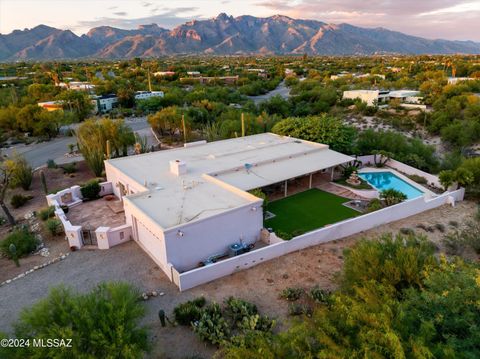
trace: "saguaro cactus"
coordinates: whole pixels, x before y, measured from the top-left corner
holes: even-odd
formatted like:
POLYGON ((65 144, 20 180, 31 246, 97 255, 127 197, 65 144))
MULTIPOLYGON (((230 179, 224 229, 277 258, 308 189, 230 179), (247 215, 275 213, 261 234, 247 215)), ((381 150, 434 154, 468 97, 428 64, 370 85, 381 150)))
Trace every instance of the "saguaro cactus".
POLYGON ((46 179, 45 175, 43 171, 40 171, 40 175, 42 186, 43 189, 45 194, 47 195, 48 193, 48 189, 46 181, 46 179))

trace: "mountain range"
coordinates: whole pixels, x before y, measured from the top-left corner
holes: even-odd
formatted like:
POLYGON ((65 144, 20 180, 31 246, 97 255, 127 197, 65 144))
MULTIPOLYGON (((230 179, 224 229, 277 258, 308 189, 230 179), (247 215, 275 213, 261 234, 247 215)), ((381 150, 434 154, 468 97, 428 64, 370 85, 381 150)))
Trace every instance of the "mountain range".
POLYGON ((139 57, 154 57, 166 55, 181 54, 231 55, 256 54, 363 55, 382 53, 415 54, 444 54, 459 53, 476 54, 480 53, 480 43, 469 41, 430 40, 380 28, 363 28, 345 24, 328 24, 320 21, 294 19, 280 15, 263 18, 248 16, 233 17, 222 13, 216 17, 206 20, 195 20, 182 24, 171 30, 161 28, 157 24, 143 25, 136 29, 128 30, 105 26, 92 28, 88 33, 78 36, 69 30, 61 30, 44 25, 40 25, 30 29, 16 30, 9 34, 0 34, 0 61, 99 58, 111 59, 139 57))

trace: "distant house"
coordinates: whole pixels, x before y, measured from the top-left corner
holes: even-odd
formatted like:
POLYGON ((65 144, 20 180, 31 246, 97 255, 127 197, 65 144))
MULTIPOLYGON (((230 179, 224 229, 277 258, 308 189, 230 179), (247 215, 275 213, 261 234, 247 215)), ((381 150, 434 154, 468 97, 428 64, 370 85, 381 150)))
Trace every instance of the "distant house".
POLYGON ((369 106, 372 106, 386 104, 389 100, 389 95, 390 91, 386 90, 350 90, 343 92, 343 99, 359 99, 364 102, 369 106))
POLYGON ((454 85, 458 83, 459 82, 470 81, 474 81, 479 79, 468 77, 448 77, 448 84, 450 84, 454 85))
POLYGON ((61 102, 57 101, 47 101, 45 102, 39 102, 37 105, 47 110, 47 111, 51 111, 62 110, 63 108, 63 106, 61 102))
POLYGON ((96 96, 92 96, 91 98, 91 102, 94 106, 94 112, 97 113, 103 113, 111 111, 114 107, 116 107, 118 103, 118 99, 116 95, 114 94, 107 94, 109 95, 96 96))
POLYGON ((166 77, 175 75, 175 72, 173 71, 159 71, 152 74, 156 77, 166 77))
POLYGON ((344 91, 343 96, 344 99, 359 99, 364 102, 369 106, 373 106, 376 105, 381 106, 385 106, 392 100, 398 100, 402 106, 407 104, 416 106, 405 106, 408 107, 414 107, 424 109, 427 107, 424 105, 420 105, 423 99, 420 95, 420 91, 412 90, 396 90, 392 91, 386 90, 352 90, 348 91, 344 91))
POLYGON ((383 79, 385 79, 385 75, 379 74, 360 74, 354 73, 342 72, 340 73, 335 75, 331 75, 330 78, 332 80, 337 80, 344 77, 349 76, 350 76, 357 79, 360 78, 377 77, 383 79))
POLYGON ((164 97, 164 92, 162 91, 137 91, 135 94, 135 100, 142 100, 154 97, 164 97))
POLYGON ((70 81, 72 82, 64 83, 66 82, 61 82, 57 85, 60 87, 72 90, 81 91, 93 92, 96 86, 88 82, 70 81))
POLYGON ((187 75, 190 76, 196 77, 201 75, 202 74, 198 71, 189 71, 188 70, 187 75))
POLYGON ((180 78, 180 82, 184 83, 193 82, 197 82, 203 84, 205 84, 215 82, 222 82, 225 84, 232 84, 236 83, 239 77, 238 75, 236 76, 232 76, 210 77, 201 76, 195 77, 188 77, 180 78))

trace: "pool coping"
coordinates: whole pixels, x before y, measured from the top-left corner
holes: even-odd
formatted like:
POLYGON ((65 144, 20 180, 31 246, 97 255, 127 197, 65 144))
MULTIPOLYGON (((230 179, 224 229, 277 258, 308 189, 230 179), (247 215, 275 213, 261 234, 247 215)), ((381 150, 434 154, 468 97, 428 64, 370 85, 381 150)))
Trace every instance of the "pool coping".
MULTIPOLYGON (((362 167, 358 172, 358 173, 381 172, 390 172, 407 183, 423 193, 423 198, 431 198, 439 196, 427 188, 416 182, 412 180, 403 174, 390 167, 383 167, 379 168, 369 167, 362 167)), ((377 191, 379 190, 372 185, 377 191)))

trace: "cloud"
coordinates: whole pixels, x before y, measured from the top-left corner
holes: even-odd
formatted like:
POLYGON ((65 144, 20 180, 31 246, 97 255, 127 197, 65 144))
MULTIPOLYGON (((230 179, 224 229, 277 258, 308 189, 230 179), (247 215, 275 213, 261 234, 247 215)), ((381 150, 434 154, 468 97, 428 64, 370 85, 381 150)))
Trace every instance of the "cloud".
POLYGON ((480 2, 470 0, 403 0, 399 1, 379 0, 362 1, 354 0, 265 0, 254 3, 258 7, 266 9, 272 14, 280 13, 294 18, 313 19, 333 23, 349 22, 353 25, 368 27, 382 27, 410 34, 431 38, 462 39, 472 39, 480 40, 480 32, 471 30, 478 28, 480 21, 480 2))
POLYGON ((177 7, 179 8, 168 9, 168 10, 158 14, 154 14, 150 16, 129 19, 105 16, 96 18, 94 20, 80 21, 73 27, 74 30, 85 29, 101 26, 110 26, 125 29, 133 29, 138 28, 139 25, 151 24, 153 23, 157 24, 161 27, 168 28, 172 28, 178 25, 194 19, 203 19, 203 17, 198 14, 193 14, 190 16, 179 16, 179 14, 190 13, 196 12, 199 9, 195 7, 177 7))
POLYGON ((114 15, 121 16, 126 16, 127 14, 126 12, 120 11, 118 12, 113 12, 114 15))
POLYGON ((153 5, 153 3, 145 2, 143 2, 142 5, 144 7, 148 7, 152 5, 153 5))

